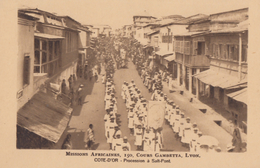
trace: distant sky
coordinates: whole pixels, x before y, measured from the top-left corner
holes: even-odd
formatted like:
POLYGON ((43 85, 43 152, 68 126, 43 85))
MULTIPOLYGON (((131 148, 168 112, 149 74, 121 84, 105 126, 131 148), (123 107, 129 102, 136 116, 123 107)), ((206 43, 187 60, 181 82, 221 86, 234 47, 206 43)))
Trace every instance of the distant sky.
POLYGON ((211 14, 216 13, 248 7, 249 5, 247 0, 19 0, 18 5, 19 7, 24 5, 25 6, 45 10, 52 13, 56 13, 62 15, 68 15, 74 19, 84 24, 105 24, 110 25, 113 29, 122 27, 124 25, 133 23, 133 15, 137 14, 145 10, 152 16, 158 17, 176 14, 186 17, 200 13, 205 14, 211 14))

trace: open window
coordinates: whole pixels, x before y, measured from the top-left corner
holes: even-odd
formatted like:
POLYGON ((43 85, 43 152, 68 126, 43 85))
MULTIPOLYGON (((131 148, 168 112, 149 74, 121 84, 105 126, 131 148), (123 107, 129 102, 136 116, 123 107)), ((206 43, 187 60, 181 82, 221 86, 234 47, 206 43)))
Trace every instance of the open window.
POLYGON ((197 45, 197 55, 205 55, 205 42, 198 42, 197 45))

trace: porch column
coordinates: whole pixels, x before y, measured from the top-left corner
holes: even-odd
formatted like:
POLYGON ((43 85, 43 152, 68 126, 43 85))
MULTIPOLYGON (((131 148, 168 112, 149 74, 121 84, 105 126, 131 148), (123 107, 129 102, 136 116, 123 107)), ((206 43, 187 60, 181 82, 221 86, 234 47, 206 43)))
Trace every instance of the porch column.
POLYGON ((185 88, 186 83, 185 85, 186 77, 186 68, 183 62, 182 67, 182 84, 185 88))
POLYGON ((239 64, 238 69, 238 73, 239 81, 241 81, 241 69, 242 55, 242 36, 240 32, 239 34, 239 61, 238 59, 239 64))
POLYGON ((177 63, 177 83, 180 87, 180 65, 181 64, 177 63))
POLYGON ((192 68, 189 68, 189 92, 192 93, 192 68))
MULTIPOLYGON (((199 84, 200 80, 199 82, 198 78, 196 78, 196 96, 198 100, 199 98, 199 92, 200 86, 199 88, 200 85, 199 84)), ((196 74, 200 73, 200 69, 198 67, 196 70, 196 74)))

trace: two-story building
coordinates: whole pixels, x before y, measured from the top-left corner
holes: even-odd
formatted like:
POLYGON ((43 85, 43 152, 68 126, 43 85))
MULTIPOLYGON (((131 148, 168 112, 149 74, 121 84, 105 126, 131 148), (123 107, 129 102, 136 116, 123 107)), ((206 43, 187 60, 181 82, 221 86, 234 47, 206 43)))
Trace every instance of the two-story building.
POLYGON ((247 8, 210 15, 211 27, 210 32, 204 34, 207 38, 206 45, 206 52, 210 59, 210 69, 194 76, 198 82, 197 89, 197 97, 201 96, 201 98, 212 99, 226 108, 226 112, 223 114, 246 132, 247 124, 247 59, 248 37, 248 8, 247 8))
POLYGON ((209 68, 209 58, 205 54, 205 37, 200 35, 205 31, 208 31, 210 25, 204 25, 204 21, 208 21, 208 16, 203 14, 197 14, 184 19, 177 23, 188 24, 190 25, 186 27, 188 31, 182 33, 178 33, 174 34, 174 44, 175 60, 177 63, 177 83, 182 86, 190 92, 195 94, 196 90, 195 83, 193 82, 192 75, 201 71, 205 70, 209 68))
MULTIPOLYGON (((17 124, 17 148, 50 148, 50 145, 57 142, 66 128, 72 111, 67 105, 57 100, 51 95, 47 94, 46 88, 46 84, 51 82, 53 78, 60 75, 64 71, 70 70, 74 67, 72 63, 77 60, 77 46, 71 46, 70 50, 76 48, 75 54, 70 52, 64 52, 68 46, 64 41, 66 39, 65 32, 69 33, 78 31, 71 30, 65 27, 62 19, 54 14, 37 9, 20 9, 18 12, 18 37, 19 41, 18 60, 18 88, 17 97, 18 101, 17 124)), ((69 40, 75 40, 72 36, 69 40)))

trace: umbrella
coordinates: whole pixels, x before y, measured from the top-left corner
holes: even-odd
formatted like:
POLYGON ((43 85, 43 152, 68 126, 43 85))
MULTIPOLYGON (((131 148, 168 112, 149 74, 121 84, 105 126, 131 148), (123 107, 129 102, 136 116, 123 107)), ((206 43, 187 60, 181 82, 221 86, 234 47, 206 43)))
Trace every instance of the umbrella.
POLYGON ((208 145, 209 147, 214 146, 218 146, 219 145, 219 141, 214 137, 206 135, 202 136, 199 138, 199 140, 200 145, 208 145))

